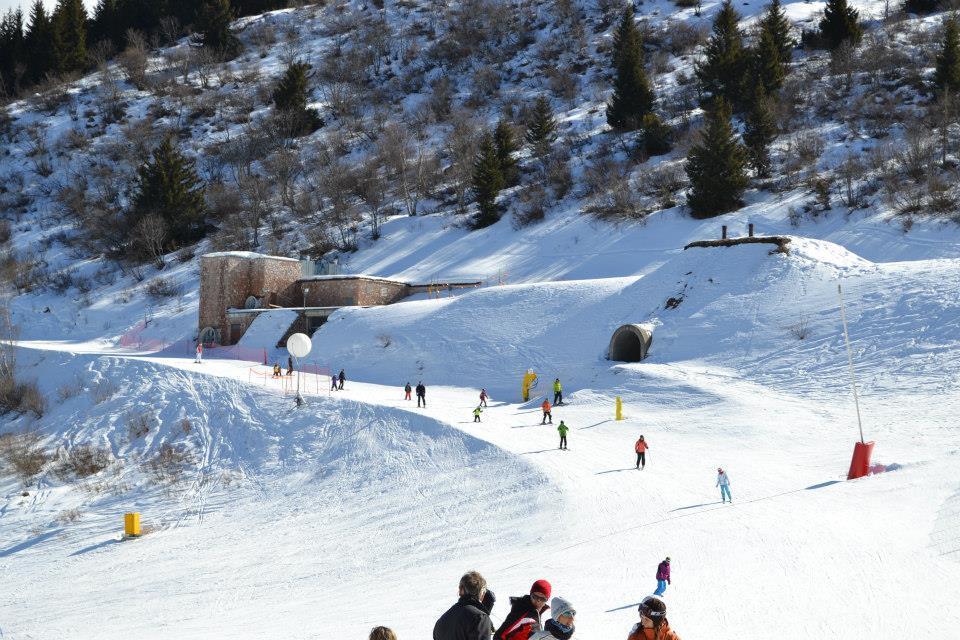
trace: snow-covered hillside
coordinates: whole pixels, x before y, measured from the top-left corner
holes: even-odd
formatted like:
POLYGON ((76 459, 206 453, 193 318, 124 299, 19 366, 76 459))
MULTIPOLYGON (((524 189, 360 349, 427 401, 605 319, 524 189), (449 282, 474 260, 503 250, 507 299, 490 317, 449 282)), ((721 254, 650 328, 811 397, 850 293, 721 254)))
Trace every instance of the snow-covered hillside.
MULTIPOLYGON (((952 638, 960 624, 955 595, 959 582, 960 240, 954 207, 931 215, 904 206, 946 191, 903 181, 908 157, 932 157, 931 104, 921 90, 940 17, 870 20, 868 38, 852 59, 830 62, 822 52, 796 50, 775 150, 775 177, 748 190, 742 210, 705 221, 684 214, 682 160, 701 115, 688 77, 717 3, 704 2, 702 14, 661 1, 638 4, 659 110, 678 133, 678 147, 664 158, 639 158, 605 127, 611 30, 622 6, 606 2, 436 4, 386 1, 382 13, 360 2, 336 2, 241 19, 235 26, 246 52, 223 66, 191 57, 186 42, 151 53, 150 87, 135 90, 113 66, 49 94, 12 104, 0 165, 0 209, 11 225, 3 265, 19 341, 0 343, 0 361, 15 352, 17 380, 36 381, 46 410, 2 415, 0 429, 0 638, 364 637, 373 625, 388 624, 403 639, 430 638, 434 620, 454 601, 460 574, 480 570, 498 596, 494 623, 535 578, 545 578, 577 608, 577 639, 624 638, 664 556, 673 558, 673 582, 666 595, 671 623, 681 638, 807 639, 952 638), (233 352, 209 350, 203 364, 193 363, 199 289, 197 255, 221 249, 252 249, 294 257, 331 251, 345 271, 422 282, 481 279, 482 288, 376 308, 339 310, 316 334, 309 365, 347 372, 346 389, 332 393, 326 376, 303 375, 307 406, 294 409, 296 378, 275 380, 260 362, 228 356, 263 353, 285 364, 286 352, 273 346, 290 312, 264 314, 233 352), (213 232, 199 244, 165 256, 163 268, 108 261, 88 235, 89 214, 123 211, 136 167, 163 135, 173 132, 207 182, 213 232), (505 117, 520 129, 531 100, 549 94, 560 132, 552 175, 523 148, 520 185, 500 197, 506 216, 491 227, 470 232, 459 203, 464 131, 479 132, 505 117), (269 135, 272 81, 296 58, 314 65, 312 102, 327 122, 317 134, 281 144, 269 135), (843 285, 865 437, 876 442, 873 476, 845 482, 857 428, 836 285, 843 285), (605 359, 610 334, 623 323, 654 326, 649 359, 628 365, 605 359), (790 253, 770 253, 771 245, 682 250, 689 241, 744 234, 749 222, 762 234, 791 235, 790 253), (408 196, 388 157, 397 142, 433 173, 429 188, 408 196), (567 405, 553 408, 554 426, 541 424, 540 404, 554 377, 562 378, 567 405), (541 221, 526 219, 529 192, 545 185, 551 196, 541 221), (123 513, 141 512, 147 535, 120 543, 123 513), (634 212, 601 220, 596 210, 619 192, 634 212), (716 502, 716 467, 731 473, 733 505, 716 502), (373 175, 387 176, 383 202, 355 190, 373 175), (521 374, 530 367, 541 377, 529 403, 519 400, 521 374), (402 385, 426 383, 428 408, 403 399, 402 385), (645 470, 636 470, 632 443, 643 433, 651 445, 645 470), (493 395, 479 425, 471 420, 481 387, 493 395), (556 422, 569 424, 569 451, 557 451, 556 422), (626 420, 613 420, 616 397, 624 402, 626 420), (843 181, 853 156, 863 172, 843 181), (260 175, 265 191, 244 181, 260 175)), ((785 8, 797 27, 811 28, 822 3, 788 2, 785 8)), ((936 170, 948 174, 957 154, 949 125, 945 163, 936 170)), ((864 17, 879 18, 883 2, 854 2, 864 17)), ((747 28, 763 6, 739 3, 747 28)))

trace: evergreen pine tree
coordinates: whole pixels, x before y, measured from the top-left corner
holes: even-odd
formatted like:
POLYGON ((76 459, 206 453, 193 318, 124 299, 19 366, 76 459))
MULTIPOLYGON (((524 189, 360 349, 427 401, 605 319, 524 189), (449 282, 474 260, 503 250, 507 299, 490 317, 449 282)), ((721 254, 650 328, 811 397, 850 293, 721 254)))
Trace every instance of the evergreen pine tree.
POLYGON ((748 60, 743 44, 743 35, 738 26, 740 16, 733 7, 731 0, 725 0, 716 16, 713 25, 713 33, 705 49, 706 56, 703 62, 696 65, 696 74, 699 80, 702 92, 712 97, 722 97, 733 106, 739 106, 743 97, 744 79, 748 60))
POLYGON ((944 30, 941 50, 937 56, 934 77, 934 91, 939 94, 946 91, 955 94, 960 88, 960 27, 955 16, 950 16, 944 22, 944 30))
POLYGON ((20 9, 9 10, 0 21, 0 95, 15 96, 19 91, 20 79, 23 73, 24 53, 23 15, 20 9))
POLYGON ((744 96, 749 100, 744 104, 748 110, 755 86, 761 87, 764 94, 774 95, 781 87, 786 74, 786 66, 782 63, 779 50, 770 33, 765 30, 761 30, 755 47, 750 52, 750 76, 745 83, 745 89, 752 92, 744 96))
POLYGON ((773 0, 768 6, 759 23, 761 33, 767 33, 773 41, 778 51, 780 62, 785 65, 790 63, 796 42, 791 35, 791 25, 785 14, 780 0, 773 0))
POLYGON ((194 162, 188 159, 175 147, 171 138, 167 138, 154 150, 152 159, 138 169, 138 177, 132 209, 132 226, 148 215, 157 215, 166 223, 167 235, 164 245, 168 248, 189 244, 201 238, 204 234, 205 207, 202 183, 195 170, 194 162))
POLYGON ((750 163, 756 172, 758 177, 764 178, 769 176, 770 163, 769 146, 775 138, 777 131, 772 105, 772 101, 759 85, 754 88, 755 94, 751 101, 751 106, 745 117, 743 140, 746 147, 750 163))
POLYGON ((531 144, 539 155, 544 154, 556 137, 556 126, 549 100, 541 94, 537 99, 533 107, 525 135, 526 141, 531 144))
POLYGON ((514 140, 512 127, 506 121, 502 120, 498 122, 493 135, 494 143, 501 174, 503 178, 505 186, 513 186, 517 184, 519 179, 519 173, 516 159, 513 154, 519 150, 517 145, 514 140))
POLYGON ((668 153, 672 147, 672 131, 671 127, 662 121, 655 113, 651 112, 644 116, 642 122, 644 146, 644 150, 648 156, 656 156, 668 153))
POLYGON ((831 50, 837 49, 843 42, 848 41, 853 47, 860 43, 863 34, 859 19, 858 11, 848 6, 847 0, 827 0, 824 12, 824 16, 821 20, 820 27, 821 34, 831 50))
POLYGON ((691 183, 691 189, 687 196, 687 201, 695 218, 708 218, 737 209, 741 204, 740 198, 748 183, 746 172, 746 151, 736 138, 730 122, 731 113, 729 104, 721 97, 713 100, 706 113, 706 125, 697 144, 690 148, 687 158, 686 171, 691 183))
POLYGON ((90 43, 97 43, 103 41, 110 41, 116 50, 120 50, 122 46, 124 29, 120 18, 119 0, 99 0, 96 6, 89 26, 88 37, 90 43))
POLYGON ((644 70, 644 59, 640 34, 635 24, 633 6, 628 6, 624 13, 618 30, 614 38, 612 60, 615 73, 613 96, 607 106, 607 122, 616 131, 631 131, 640 127, 644 116, 653 109, 654 95, 644 70))
POLYGON ((50 16, 46 12, 42 0, 36 0, 32 6, 25 38, 25 43, 27 74, 28 82, 32 84, 42 81, 48 73, 55 69, 55 57, 52 38, 52 25, 50 16))
POLYGON ((73 72, 85 70, 87 64, 86 36, 87 32, 87 14, 82 0, 59 0, 53 16, 54 45, 57 49, 56 55, 59 71, 73 72))
POLYGON ((292 137, 312 133, 323 124, 316 110, 307 108, 308 92, 308 84, 310 65, 302 62, 293 62, 288 67, 273 93, 273 99, 277 109, 282 115, 281 121, 283 134, 292 137))
POLYGON ((230 29, 230 24, 233 18, 229 0, 203 0, 197 19, 198 41, 203 47, 215 52, 219 56, 228 59, 234 57, 240 51, 240 43, 230 29))
POLYGON ((481 141, 474 164, 473 177, 473 187, 479 211, 473 221, 473 228, 478 229, 492 225, 500 219, 501 213, 496 203, 497 196, 504 185, 504 179, 500 169, 500 164, 493 138, 490 134, 486 134, 481 141))

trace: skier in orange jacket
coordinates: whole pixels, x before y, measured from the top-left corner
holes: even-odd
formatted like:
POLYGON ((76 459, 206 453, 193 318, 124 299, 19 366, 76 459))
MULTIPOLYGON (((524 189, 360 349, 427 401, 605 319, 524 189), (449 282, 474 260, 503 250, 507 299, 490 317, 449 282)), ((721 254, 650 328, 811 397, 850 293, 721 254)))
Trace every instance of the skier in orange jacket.
POLYGON ((548 399, 544 399, 543 404, 542 402, 543 419, 541 424, 547 424, 548 419, 550 424, 552 424, 551 404, 548 399))
POLYGON ((645 452, 649 447, 643 435, 641 435, 635 444, 635 449, 637 456, 636 469, 642 469, 645 465, 645 452))

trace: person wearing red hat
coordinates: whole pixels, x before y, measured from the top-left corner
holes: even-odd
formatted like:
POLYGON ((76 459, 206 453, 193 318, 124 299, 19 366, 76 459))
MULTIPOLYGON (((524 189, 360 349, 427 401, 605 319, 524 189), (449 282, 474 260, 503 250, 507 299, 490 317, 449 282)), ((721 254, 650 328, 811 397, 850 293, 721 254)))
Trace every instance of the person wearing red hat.
POLYGON ((529 594, 521 597, 510 597, 511 610, 493 636, 493 640, 525 640, 535 632, 541 630, 541 615, 550 608, 547 603, 550 597, 552 588, 549 582, 544 579, 539 579, 533 583, 529 594))

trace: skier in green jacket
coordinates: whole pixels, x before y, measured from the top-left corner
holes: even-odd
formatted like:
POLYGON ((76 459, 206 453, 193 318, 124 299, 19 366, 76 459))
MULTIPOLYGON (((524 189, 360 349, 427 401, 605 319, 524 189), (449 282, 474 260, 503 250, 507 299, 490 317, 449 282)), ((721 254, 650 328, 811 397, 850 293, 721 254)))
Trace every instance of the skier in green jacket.
POLYGON ((478 405, 473 411, 474 418, 474 422, 481 422, 480 417, 480 416, 482 412, 482 408, 478 405))
POLYGON ((569 429, 562 420, 561 420, 557 429, 560 435, 560 449, 567 449, 567 439, 566 435, 569 429))
POLYGON ((562 386, 560 381, 557 377, 553 384, 554 398, 553 405, 563 405, 562 386))

